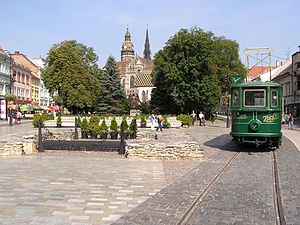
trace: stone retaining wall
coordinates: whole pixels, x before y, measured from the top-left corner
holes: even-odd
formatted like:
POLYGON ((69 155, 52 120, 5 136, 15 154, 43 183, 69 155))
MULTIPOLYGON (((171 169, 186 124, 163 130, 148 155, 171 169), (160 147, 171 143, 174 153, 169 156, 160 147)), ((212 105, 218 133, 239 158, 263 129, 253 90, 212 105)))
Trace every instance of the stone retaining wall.
POLYGON ((127 144, 125 154, 127 158, 132 159, 144 159, 167 160, 198 160, 203 158, 203 150, 198 142, 194 141, 189 135, 185 134, 185 129, 181 128, 171 128, 169 129, 163 129, 163 132, 152 131, 149 129, 138 129, 137 140, 126 140, 127 144))
POLYGON ((26 154, 33 154, 37 152, 36 143, 36 141, 34 140, 25 140, 27 141, 19 142, 4 142, 0 143, 0 156, 18 156, 26 154))
POLYGON ((130 159, 144 159, 167 160, 198 160, 202 158, 203 156, 203 151, 199 145, 194 143, 183 143, 185 144, 171 145, 148 144, 128 144, 127 146, 126 153, 125 153, 127 158, 130 159))

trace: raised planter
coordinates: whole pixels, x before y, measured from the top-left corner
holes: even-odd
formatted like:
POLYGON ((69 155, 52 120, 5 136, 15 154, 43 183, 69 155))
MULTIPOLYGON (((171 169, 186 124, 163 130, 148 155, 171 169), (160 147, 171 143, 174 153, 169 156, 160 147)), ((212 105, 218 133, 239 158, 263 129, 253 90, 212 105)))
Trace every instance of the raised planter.
POLYGON ((119 151, 120 145, 121 140, 44 140, 43 143, 43 148, 46 150, 68 150, 87 151, 119 151))

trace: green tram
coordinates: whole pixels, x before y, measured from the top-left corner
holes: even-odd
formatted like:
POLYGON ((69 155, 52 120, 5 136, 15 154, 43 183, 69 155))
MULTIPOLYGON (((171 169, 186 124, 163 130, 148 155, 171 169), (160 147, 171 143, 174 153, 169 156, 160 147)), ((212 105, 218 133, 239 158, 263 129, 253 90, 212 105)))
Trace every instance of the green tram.
POLYGON ((249 143, 255 144, 257 148, 260 145, 266 145, 269 147, 274 147, 278 148, 281 144, 281 140, 282 132, 281 134, 282 111, 282 85, 270 82, 246 82, 244 83, 236 83, 231 85, 231 104, 232 120, 231 135, 238 144, 249 143))

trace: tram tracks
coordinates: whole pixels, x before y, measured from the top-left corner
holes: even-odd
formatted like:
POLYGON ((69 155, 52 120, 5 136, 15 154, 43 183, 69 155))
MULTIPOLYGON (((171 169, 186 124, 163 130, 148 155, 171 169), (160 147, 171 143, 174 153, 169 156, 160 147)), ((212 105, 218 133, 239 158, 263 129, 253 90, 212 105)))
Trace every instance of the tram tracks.
MULTIPOLYGON (((213 179, 202 192, 198 195, 194 201, 186 211, 181 218, 177 223, 177 225, 184 225, 189 223, 194 214, 198 209, 201 205, 203 201, 216 185, 229 168, 231 167, 233 163, 240 153, 241 152, 236 152, 230 159, 226 165, 223 168, 213 179)), ((286 223, 284 215, 284 211, 282 205, 280 194, 279 180, 278 173, 276 157, 276 155, 275 151, 271 151, 272 167, 273 190, 273 198, 275 214, 276 218, 275 217, 276 223, 278 225, 286 225, 286 223)))
POLYGON ((223 168, 214 178, 208 185, 204 190, 195 200, 187 210, 180 220, 178 221, 177 225, 183 225, 187 224, 194 213, 199 207, 204 199, 209 193, 215 185, 220 179, 223 175, 230 167, 239 154, 239 152, 236 152, 231 158, 228 162, 223 168))
POLYGON ((272 164, 273 182, 273 188, 274 204, 276 215, 276 221, 277 225, 286 225, 286 223, 283 209, 282 204, 280 192, 279 182, 277 165, 276 156, 276 155, 275 151, 272 151, 272 164))

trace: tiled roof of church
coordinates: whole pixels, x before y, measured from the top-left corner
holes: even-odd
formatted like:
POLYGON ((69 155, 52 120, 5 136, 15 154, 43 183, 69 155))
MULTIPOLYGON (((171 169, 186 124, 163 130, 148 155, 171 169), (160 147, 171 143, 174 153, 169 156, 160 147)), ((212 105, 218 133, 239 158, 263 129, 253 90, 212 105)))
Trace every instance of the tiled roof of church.
POLYGON ((152 87, 154 86, 152 82, 151 70, 145 70, 141 73, 140 73, 136 76, 135 83, 135 87, 152 87))
POLYGON ((125 61, 118 61, 117 64, 118 69, 119 67, 120 74, 125 74, 126 72, 126 66, 127 62, 125 61))
POLYGON ((141 62, 141 63, 145 65, 147 69, 152 69, 154 66, 153 60, 146 59, 141 57, 137 56, 138 58, 141 62))

